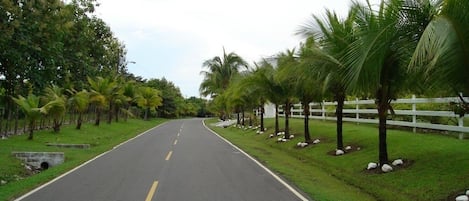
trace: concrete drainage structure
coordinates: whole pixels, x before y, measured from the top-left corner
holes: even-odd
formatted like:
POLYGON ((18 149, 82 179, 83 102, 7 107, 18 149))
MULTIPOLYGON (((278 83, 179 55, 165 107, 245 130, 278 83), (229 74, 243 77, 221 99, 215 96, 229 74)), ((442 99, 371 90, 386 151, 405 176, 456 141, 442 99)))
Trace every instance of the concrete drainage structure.
POLYGON ((20 159, 25 162, 25 163, 34 167, 38 169, 42 169, 44 170, 49 168, 50 167, 58 165, 64 162, 64 153, 62 152, 12 152, 12 155, 20 159))
POLYGON ((61 144, 51 143, 47 143, 46 146, 51 146, 63 148, 71 148, 84 149, 88 149, 90 148, 90 144, 61 144))

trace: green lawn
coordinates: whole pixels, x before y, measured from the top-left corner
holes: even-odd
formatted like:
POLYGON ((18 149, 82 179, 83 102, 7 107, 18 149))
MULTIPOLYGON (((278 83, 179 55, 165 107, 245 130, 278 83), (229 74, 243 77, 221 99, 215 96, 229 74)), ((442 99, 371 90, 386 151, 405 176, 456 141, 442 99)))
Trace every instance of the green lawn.
POLYGON ((344 124, 344 143, 361 147, 360 151, 351 152, 343 156, 333 156, 326 153, 335 150, 335 122, 311 121, 310 126, 312 139, 321 138, 321 143, 302 149, 296 147, 297 142, 304 140, 302 136, 303 124, 301 119, 291 120, 292 132, 297 134, 293 140, 285 143, 277 143, 275 138, 269 140, 268 135, 273 132, 273 119, 267 119, 266 124, 269 129, 265 134, 258 135, 252 130, 244 130, 236 128, 212 128, 218 133, 241 148, 279 174, 286 178, 313 198, 320 201, 357 200, 387 200, 391 201, 424 200, 445 200, 451 195, 469 189, 469 140, 457 140, 455 137, 432 134, 415 134, 410 132, 394 130, 388 130, 388 151, 390 159, 404 158, 411 166, 385 174, 371 173, 365 170, 368 163, 378 161, 378 130, 376 126, 368 125, 344 124))
POLYGON ((130 119, 128 122, 121 122, 109 124, 103 123, 98 127, 91 124, 84 124, 80 130, 76 130, 74 125, 63 127, 60 133, 56 134, 49 130, 43 131, 35 132, 34 140, 31 141, 27 140, 27 135, 15 136, 11 137, 7 140, 0 140, 0 179, 9 183, 0 186, 0 200, 10 200, 58 176, 92 158, 137 135, 157 125, 162 123, 167 120, 161 119, 146 121, 130 119), (38 151, 65 152, 65 162, 58 166, 49 169, 33 176, 28 177, 27 173, 22 166, 20 161, 10 155, 12 151, 38 151), (91 149, 81 149, 48 147, 45 143, 89 144, 91 145, 91 149))

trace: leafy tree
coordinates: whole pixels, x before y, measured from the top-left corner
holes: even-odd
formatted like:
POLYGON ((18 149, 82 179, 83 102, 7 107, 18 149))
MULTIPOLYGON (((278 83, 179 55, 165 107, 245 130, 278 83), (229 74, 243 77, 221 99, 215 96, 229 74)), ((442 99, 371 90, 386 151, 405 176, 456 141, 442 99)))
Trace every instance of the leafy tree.
POLYGON ((160 79, 151 79, 146 82, 145 86, 151 87, 157 89, 161 92, 162 101, 162 105, 158 108, 157 113, 158 111, 158 116, 165 118, 173 118, 178 117, 181 112, 183 112, 178 109, 183 108, 184 100, 179 88, 175 86, 173 82, 169 81, 165 78, 160 79))
POLYGON ((358 39, 351 44, 345 57, 347 62, 344 76, 350 88, 356 92, 362 92, 374 95, 379 118, 379 163, 383 165, 388 163, 387 141, 386 138, 386 122, 389 110, 393 111, 390 102, 396 98, 397 94, 409 86, 405 67, 407 66, 410 54, 413 50, 425 27, 431 18, 431 12, 427 9, 423 8, 419 0, 411 1, 390 0, 388 1, 382 1, 378 11, 373 11, 370 4, 358 8, 355 22, 357 25, 358 39))
POLYGON ((144 120, 148 120, 148 113, 152 110, 156 110, 156 107, 160 106, 162 103, 162 99, 160 96, 160 91, 156 89, 149 87, 141 87, 136 98, 138 106, 143 108, 145 109, 144 120))
POLYGON ((22 96, 18 96, 18 98, 13 98, 13 99, 17 105, 18 104, 26 116, 29 123, 29 133, 28 140, 32 140, 33 138, 33 133, 36 125, 35 125, 37 120, 41 117, 42 113, 42 109, 39 104, 40 104, 40 98, 32 94, 29 94, 26 98, 22 96))

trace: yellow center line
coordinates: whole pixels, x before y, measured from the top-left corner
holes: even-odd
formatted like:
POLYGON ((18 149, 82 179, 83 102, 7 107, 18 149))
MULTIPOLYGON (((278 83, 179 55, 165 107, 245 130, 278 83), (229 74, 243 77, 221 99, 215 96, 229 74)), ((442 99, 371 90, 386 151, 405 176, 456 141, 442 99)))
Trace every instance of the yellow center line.
POLYGON ((172 151, 170 151, 166 157, 165 161, 166 160, 167 162, 170 158, 172 154, 172 151))
POLYGON ((175 140, 173 145, 176 145, 178 141, 177 139, 175 140))
POLYGON ((151 186, 150 191, 149 191, 147 196, 145 200, 146 201, 151 201, 153 197, 153 196, 156 191, 158 185, 158 181, 154 181, 153 185, 151 186))

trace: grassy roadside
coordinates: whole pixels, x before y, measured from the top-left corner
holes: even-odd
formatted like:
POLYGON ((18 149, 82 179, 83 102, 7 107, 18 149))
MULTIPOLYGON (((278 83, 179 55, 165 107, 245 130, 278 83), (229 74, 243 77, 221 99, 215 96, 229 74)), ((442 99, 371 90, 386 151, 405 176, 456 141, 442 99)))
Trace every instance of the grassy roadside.
MULTIPOLYGON (((394 130, 388 130, 388 151, 390 159, 404 158, 410 166, 387 174, 368 173, 365 169, 368 163, 377 161, 378 148, 377 130, 376 126, 366 125, 344 124, 344 144, 361 147, 360 151, 351 152, 343 156, 332 156, 326 153, 335 150, 335 122, 310 121, 312 139, 321 138, 321 143, 302 149, 296 148, 296 143, 303 140, 302 133, 302 120, 298 119, 291 120, 292 132, 297 134, 294 140, 284 143, 276 143, 277 138, 271 139, 266 138, 273 130, 273 119, 268 119, 266 124, 269 129, 266 134, 258 135, 252 130, 245 130, 234 128, 212 128, 218 133, 256 158, 274 171, 288 179, 314 199, 319 201, 330 200, 419 200, 445 200, 451 195, 469 188, 469 173, 466 168, 469 167, 468 140, 458 140, 453 137, 429 134, 415 134, 410 132, 394 130)), ((210 119, 207 125, 215 121, 210 119)))
POLYGON ((70 170, 88 160, 137 135, 167 120, 161 119, 152 120, 148 121, 129 119, 128 122, 121 122, 109 124, 104 123, 97 127, 91 124, 84 124, 80 130, 76 130, 73 125, 63 127, 60 133, 56 134, 50 131, 43 131, 35 132, 34 140, 28 141, 26 135, 18 136, 13 136, 6 140, 0 140, 0 180, 8 181, 8 183, 0 186, 0 200, 12 200, 13 198, 25 193, 42 184, 70 170), (11 151, 40 151, 61 152, 65 152, 65 162, 58 166, 54 167, 35 175, 28 177, 28 173, 21 164, 20 161, 11 156, 11 151), (78 149, 49 147, 45 145, 47 143, 89 144, 91 144, 91 149, 78 149))

